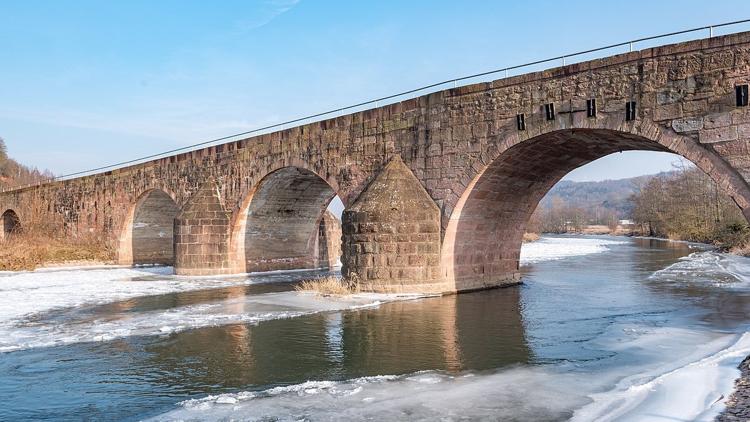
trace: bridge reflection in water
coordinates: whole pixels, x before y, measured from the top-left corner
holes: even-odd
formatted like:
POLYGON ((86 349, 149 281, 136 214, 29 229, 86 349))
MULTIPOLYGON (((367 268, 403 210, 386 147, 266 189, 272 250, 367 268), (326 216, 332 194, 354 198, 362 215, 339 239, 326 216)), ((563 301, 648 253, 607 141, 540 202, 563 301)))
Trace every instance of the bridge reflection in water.
MULTIPOLYGON (((447 296, 384 304, 377 308, 340 312, 329 312, 294 318, 268 321, 258 325, 235 324, 183 332, 147 347, 150 357, 149 365, 165 376, 161 381, 166 386, 182 385, 196 393, 204 386, 206 391, 231 390, 281 384, 290 384, 319 379, 340 379, 387 374, 401 374, 434 369, 450 371, 493 369, 507 365, 529 362, 530 356, 519 307, 520 286, 476 294, 447 296)), ((244 296, 244 288, 233 288, 234 295, 244 296)))

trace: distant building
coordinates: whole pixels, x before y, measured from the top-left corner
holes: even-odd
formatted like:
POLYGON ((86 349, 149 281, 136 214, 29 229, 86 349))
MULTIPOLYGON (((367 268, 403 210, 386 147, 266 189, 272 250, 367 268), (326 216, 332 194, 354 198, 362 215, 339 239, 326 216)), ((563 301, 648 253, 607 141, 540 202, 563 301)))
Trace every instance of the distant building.
POLYGON ((635 222, 631 220, 627 219, 623 219, 618 221, 618 224, 622 226, 630 226, 635 225, 635 222))

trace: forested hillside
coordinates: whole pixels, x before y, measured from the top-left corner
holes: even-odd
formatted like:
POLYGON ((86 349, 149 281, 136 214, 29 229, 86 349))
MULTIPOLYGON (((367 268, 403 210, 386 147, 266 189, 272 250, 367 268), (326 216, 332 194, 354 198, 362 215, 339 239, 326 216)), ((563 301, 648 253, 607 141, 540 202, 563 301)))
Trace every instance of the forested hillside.
POLYGON ((662 176, 669 173, 663 173, 659 175, 649 175, 624 179, 587 182, 561 181, 552 188, 542 200, 532 218, 531 229, 536 231, 547 232, 560 232, 577 231, 588 225, 598 225, 616 227, 618 220, 632 219, 633 205, 631 198, 639 188, 653 178, 662 176))
POLYGON ((630 197, 635 193, 636 187, 655 176, 651 175, 625 179, 588 182, 562 181, 555 185, 543 199, 540 204, 544 209, 552 207, 554 198, 559 198, 566 204, 574 204, 582 208, 593 210, 598 209, 602 212, 611 212, 622 218, 629 218, 633 207, 630 197))
POLYGON ((528 230, 534 232, 579 232, 591 225, 606 226, 614 232, 620 220, 632 220, 635 224, 635 233, 666 238, 712 243, 728 248, 742 247, 750 241, 750 229, 741 212, 732 199, 722 192, 710 178, 700 170, 691 165, 686 165, 669 172, 626 179, 595 182, 581 182, 561 181, 545 196, 532 216, 528 230))
POLYGON ((23 165, 10 158, 5 141, 0 137, 0 189, 24 185, 44 180, 53 177, 52 173, 48 171, 41 171, 35 168, 31 168, 23 165))
POLYGON ((632 198, 633 210, 633 218, 642 228, 644 234, 667 238, 712 243, 729 248, 741 247, 750 240, 748 225, 740 210, 731 198, 722 192, 713 180, 700 170, 692 166, 687 166, 661 176, 652 178, 645 183, 639 186, 632 198))

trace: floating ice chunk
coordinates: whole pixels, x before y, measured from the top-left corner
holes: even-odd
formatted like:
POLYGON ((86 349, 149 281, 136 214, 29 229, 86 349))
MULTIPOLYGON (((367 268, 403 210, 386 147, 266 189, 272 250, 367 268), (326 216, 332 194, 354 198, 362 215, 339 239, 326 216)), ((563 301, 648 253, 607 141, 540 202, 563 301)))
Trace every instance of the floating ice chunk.
POLYGON ((216 401, 217 404, 236 404, 238 401, 238 399, 234 397, 230 396, 226 396, 222 395, 217 398, 216 401))

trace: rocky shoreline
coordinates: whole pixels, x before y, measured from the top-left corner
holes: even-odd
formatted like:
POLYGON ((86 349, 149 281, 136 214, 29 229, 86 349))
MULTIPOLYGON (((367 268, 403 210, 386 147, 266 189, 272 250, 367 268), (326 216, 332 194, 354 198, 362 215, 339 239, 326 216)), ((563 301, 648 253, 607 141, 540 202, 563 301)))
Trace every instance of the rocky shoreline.
POLYGON ((726 402, 726 408, 716 419, 717 422, 729 422, 750 421, 750 355, 743 360, 739 366, 741 373, 740 377, 735 382, 735 390, 726 402))

